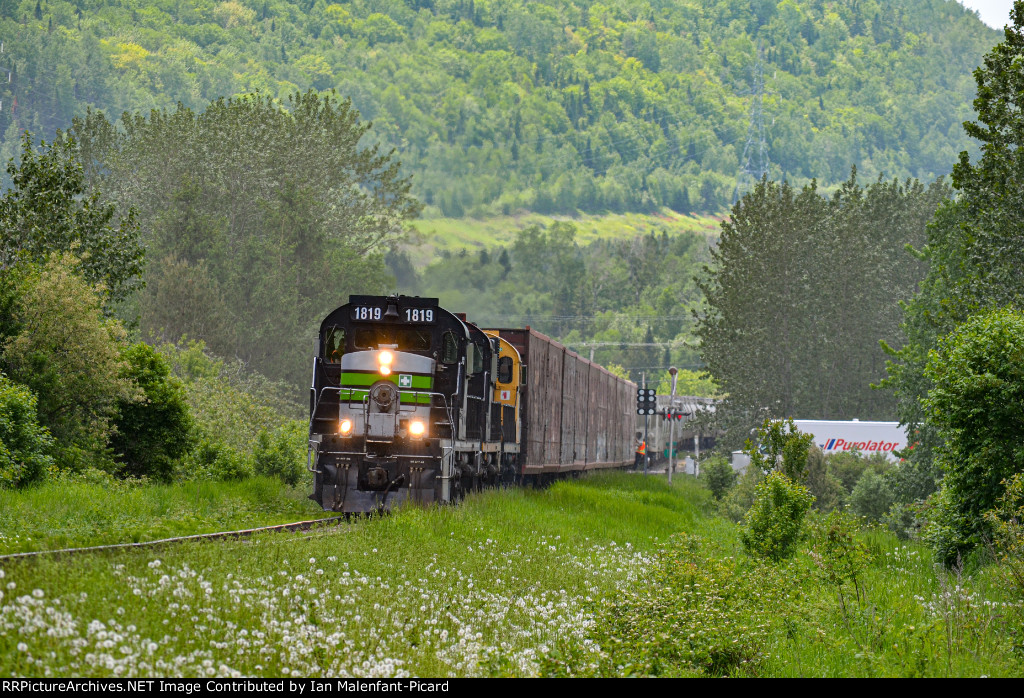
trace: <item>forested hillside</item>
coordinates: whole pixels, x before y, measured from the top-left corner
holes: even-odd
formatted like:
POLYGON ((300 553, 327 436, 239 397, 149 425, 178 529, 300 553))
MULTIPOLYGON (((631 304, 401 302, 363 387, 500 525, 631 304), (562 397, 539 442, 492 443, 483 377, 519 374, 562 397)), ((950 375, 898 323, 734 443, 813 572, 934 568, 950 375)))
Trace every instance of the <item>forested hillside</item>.
POLYGON ((764 76, 763 109, 771 177, 800 184, 814 177, 827 188, 845 179, 854 163, 867 181, 880 174, 929 180, 948 171, 958 152, 969 146, 959 124, 970 116, 971 71, 1000 36, 952 0, 752 0, 611 0, 601 3, 588 0, 361 0, 333 5, 321 0, 21 0, 0 0, 0 64, 10 72, 10 81, 0 81, 0 156, 16 155, 20 129, 48 135, 91 106, 110 115, 182 104, 198 110, 218 97, 259 90, 275 99, 310 88, 351 96, 363 119, 374 120, 373 134, 398 150, 406 174, 413 174, 413 192, 432 212, 451 216, 530 210, 545 212, 649 210, 664 206, 680 211, 723 211, 732 199, 747 136, 759 46, 764 76))

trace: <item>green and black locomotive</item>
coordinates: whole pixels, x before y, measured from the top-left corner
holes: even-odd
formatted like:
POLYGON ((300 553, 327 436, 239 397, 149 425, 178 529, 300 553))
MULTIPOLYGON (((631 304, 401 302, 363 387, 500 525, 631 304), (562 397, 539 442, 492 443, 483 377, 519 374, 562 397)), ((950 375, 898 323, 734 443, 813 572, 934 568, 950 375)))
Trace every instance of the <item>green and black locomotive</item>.
POLYGON ((538 480, 573 471, 631 463, 632 386, 530 329, 484 330, 439 306, 435 298, 352 295, 347 303, 329 314, 321 324, 310 395, 310 469, 315 473, 313 497, 326 511, 365 512, 385 510, 407 501, 422 504, 455 502, 468 490, 496 484, 538 480), (557 407, 540 402, 554 391, 559 395, 557 407), (590 417, 580 411, 596 399, 601 402, 590 417), (538 396, 531 407, 530 389, 538 396), (537 361, 527 367, 531 351, 537 361))

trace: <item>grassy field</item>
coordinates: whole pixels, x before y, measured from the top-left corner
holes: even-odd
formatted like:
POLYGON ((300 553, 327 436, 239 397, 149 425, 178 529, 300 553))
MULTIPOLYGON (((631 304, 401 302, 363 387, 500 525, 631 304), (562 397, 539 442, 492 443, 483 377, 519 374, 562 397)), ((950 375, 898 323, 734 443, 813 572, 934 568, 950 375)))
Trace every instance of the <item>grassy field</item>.
POLYGON ((257 477, 238 482, 190 482, 167 485, 151 484, 136 486, 116 481, 91 483, 58 481, 23 490, 0 490, 0 555, 20 552, 156 540, 168 537, 272 525, 329 516, 307 498, 308 490, 288 488, 277 479, 257 477))
POLYGON ((503 490, 471 496, 458 507, 407 510, 306 537, 289 534, 264 535, 245 542, 189 544, 153 551, 132 551, 0 565, 0 676, 446 676, 613 675, 870 676, 1020 675, 1020 608, 1001 599, 991 569, 970 577, 935 570, 924 548, 904 545, 878 531, 865 536, 874 561, 841 601, 806 551, 782 565, 753 562, 742 553, 735 526, 716 515, 708 493, 690 478, 677 479, 671 488, 659 477, 611 474, 556 484, 547 490, 503 490))
POLYGON ((688 233, 717 236, 721 219, 717 217, 682 215, 666 209, 656 215, 632 213, 623 214, 581 215, 577 217, 547 216, 532 213, 518 216, 501 216, 484 219, 464 218, 434 218, 417 220, 412 224, 420 237, 405 249, 416 267, 426 266, 443 248, 453 252, 464 248, 472 251, 511 244, 514 240, 516 232, 531 225, 539 224, 546 226, 555 220, 572 222, 577 227, 577 241, 582 245, 597 239, 622 239, 664 230, 671 234, 688 233))

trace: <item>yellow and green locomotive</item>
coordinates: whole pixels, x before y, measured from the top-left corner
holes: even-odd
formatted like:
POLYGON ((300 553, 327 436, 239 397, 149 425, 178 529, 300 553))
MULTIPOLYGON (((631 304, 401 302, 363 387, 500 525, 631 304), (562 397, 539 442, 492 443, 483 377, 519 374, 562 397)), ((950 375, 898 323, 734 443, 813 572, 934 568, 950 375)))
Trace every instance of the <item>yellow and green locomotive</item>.
POLYGON ((313 497, 326 511, 367 512, 389 509, 405 501, 423 504, 455 502, 467 491, 490 485, 536 480, 597 467, 616 467, 631 462, 632 409, 629 403, 634 385, 615 377, 531 329, 482 330, 461 316, 441 308, 435 298, 356 295, 325 318, 320 327, 310 395, 310 469, 315 473, 313 497), (538 359, 532 371, 528 355, 538 359), (538 396, 531 404, 530 389, 538 396))

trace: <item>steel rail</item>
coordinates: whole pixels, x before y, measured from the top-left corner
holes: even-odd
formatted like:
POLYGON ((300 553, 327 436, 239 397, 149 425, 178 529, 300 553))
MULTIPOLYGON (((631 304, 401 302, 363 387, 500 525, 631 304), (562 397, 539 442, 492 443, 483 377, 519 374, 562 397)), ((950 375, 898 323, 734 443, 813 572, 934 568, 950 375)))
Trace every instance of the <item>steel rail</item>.
POLYGON ((0 555, 0 562, 21 560, 49 555, 72 555, 81 553, 126 549, 146 548, 198 540, 244 539, 259 533, 280 531, 285 532, 304 531, 319 527, 332 526, 347 520, 345 516, 334 517, 247 529, 183 536, 147 541, 61 549, 34 551, 0 555))

